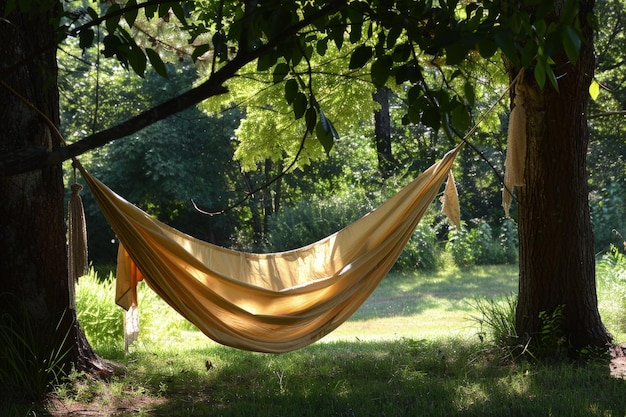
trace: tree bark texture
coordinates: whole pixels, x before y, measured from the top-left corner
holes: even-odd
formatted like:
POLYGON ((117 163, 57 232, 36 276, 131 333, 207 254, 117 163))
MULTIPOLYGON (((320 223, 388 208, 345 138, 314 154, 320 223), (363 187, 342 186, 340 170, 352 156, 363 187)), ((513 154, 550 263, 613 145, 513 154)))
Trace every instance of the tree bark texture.
POLYGON ((599 316, 596 291, 594 245, 589 209, 586 161, 589 138, 587 119, 588 87, 593 77, 594 59, 591 29, 587 26, 586 12, 590 11, 594 4, 582 1, 580 17, 585 39, 581 48, 579 61, 573 66, 564 55, 556 58, 555 70, 559 87, 558 92, 548 83, 543 90, 539 89, 530 70, 521 82, 527 94, 525 99, 527 146, 524 176, 525 185, 518 190, 519 214, 520 281, 516 323, 518 335, 538 339, 545 321, 540 320, 540 312, 551 314, 559 307, 563 308, 564 318, 558 330, 571 347, 606 346, 611 340, 599 316))
MULTIPOLYGON (((19 329, 39 360, 49 359, 51 352, 58 351, 65 355, 59 363, 67 369, 73 364, 80 368, 86 363, 80 360, 95 356, 76 322, 75 312, 69 309, 69 295, 66 238, 66 226, 64 218, 64 189, 62 167, 58 164, 17 175, 0 177, 0 302, 1 322, 5 325, 21 324, 19 329)), ((41 14, 25 14, 14 12, 0 22, 0 73, 4 82, 22 96, 23 100, 4 86, 0 86, 0 153, 44 147, 51 151, 60 148, 60 141, 44 118, 23 102, 25 100, 41 111, 56 127, 59 123, 55 30, 51 23, 57 9, 53 8, 41 14)), ((0 0, 0 10, 5 10, 6 2, 0 0)))

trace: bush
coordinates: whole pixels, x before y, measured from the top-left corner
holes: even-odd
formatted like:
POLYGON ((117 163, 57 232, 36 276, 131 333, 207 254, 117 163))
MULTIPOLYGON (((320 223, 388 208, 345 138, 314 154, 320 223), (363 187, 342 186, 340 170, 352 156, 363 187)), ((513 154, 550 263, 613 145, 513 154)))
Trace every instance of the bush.
POLYGON ((502 301, 498 301, 491 299, 485 299, 475 298, 472 307, 478 311, 479 315, 471 318, 479 325, 478 335, 482 342, 486 342, 495 348, 502 350, 504 358, 513 358, 523 353, 526 348, 519 341, 516 330, 515 321, 517 302, 517 297, 512 295, 507 297, 502 301))
POLYGON ((295 207, 286 207, 271 217, 268 223, 269 230, 268 241, 270 251, 280 251, 293 249, 308 245, 334 233, 356 220, 374 208, 374 204, 370 201, 362 190, 354 190, 326 200, 313 199, 309 200, 303 199, 295 207))
POLYGON ((395 272, 408 272, 416 270, 435 271, 443 267, 442 248, 438 240, 436 230, 431 225, 433 216, 427 213, 417 227, 391 270, 395 272))
POLYGON ((512 263, 517 260, 517 229, 515 223, 509 219, 505 219, 499 234, 494 233, 490 225, 485 222, 478 219, 473 219, 469 228, 464 221, 460 229, 454 229, 450 232, 448 243, 446 249, 451 253, 456 264, 460 267, 467 267, 475 265, 501 264, 512 263))
POLYGON ((626 186, 621 182, 613 182, 606 188, 597 193, 591 194, 590 199, 591 217, 593 228, 596 248, 602 251, 609 249, 612 245, 619 247, 626 246, 626 240, 623 235, 626 235, 626 205, 623 196, 626 195, 626 186))
MULTIPOLYGON (((91 345, 100 353, 104 352, 108 355, 122 352, 124 344, 123 324, 123 310, 114 303, 115 291, 115 280, 111 273, 107 279, 100 279, 92 268, 89 274, 80 278, 77 288, 76 304, 77 316, 81 326, 91 345)), ((159 342, 168 338, 179 339, 181 331, 192 330, 197 330, 193 325, 168 306, 165 302, 144 283, 140 282, 138 286, 138 300, 140 316, 140 332, 139 341, 159 342)))
POLYGON ((104 349, 121 350, 123 346, 123 310, 114 303, 115 292, 115 281, 112 273, 105 279, 101 279, 92 267, 87 275, 80 278, 76 289, 76 311, 79 322, 90 344, 98 351, 104 349))

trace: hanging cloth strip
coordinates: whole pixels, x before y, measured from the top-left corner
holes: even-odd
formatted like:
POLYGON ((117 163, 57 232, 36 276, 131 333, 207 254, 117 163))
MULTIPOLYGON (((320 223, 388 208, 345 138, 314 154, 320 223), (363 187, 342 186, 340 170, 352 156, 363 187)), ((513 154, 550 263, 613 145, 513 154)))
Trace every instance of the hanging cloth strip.
POLYGON ((439 192, 458 152, 460 146, 445 154, 443 159, 429 168, 381 206, 340 231, 317 242, 295 250, 269 254, 253 254, 230 250, 204 242, 184 234, 154 219, 116 194, 80 167, 83 175, 103 212, 120 240, 118 260, 116 302, 136 316, 136 284, 142 279, 166 302, 213 340, 225 345, 246 350, 279 353, 301 348, 325 336, 350 317, 370 295, 395 262, 419 221, 439 192))

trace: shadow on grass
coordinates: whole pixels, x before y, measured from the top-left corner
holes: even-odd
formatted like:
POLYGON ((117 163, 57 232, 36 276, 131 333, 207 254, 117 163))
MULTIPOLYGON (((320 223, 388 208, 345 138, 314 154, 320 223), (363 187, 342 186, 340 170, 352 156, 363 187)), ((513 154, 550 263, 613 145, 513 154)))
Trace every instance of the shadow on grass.
POLYGON ((452 311, 471 311, 471 301, 476 297, 492 297, 496 294, 504 296, 517 292, 518 278, 518 272, 517 265, 503 265, 449 270, 436 274, 392 274, 388 275, 361 308, 351 317, 351 321, 366 320, 385 317, 412 316, 430 309, 436 309, 452 311))
MULTIPOLYGON (((457 340, 419 341, 405 339, 391 342, 345 342, 319 343, 292 353, 277 355, 250 353, 219 346, 183 352, 173 356, 163 353, 141 355, 138 361, 130 363, 126 386, 141 384, 148 390, 158 394, 160 401, 139 411, 148 416, 423 416, 625 416, 626 410, 625 381, 609 377, 607 363, 599 362, 585 365, 561 364, 549 366, 525 363, 510 364, 499 361, 497 356, 486 354, 479 345, 457 340), (206 360, 210 360, 214 367, 206 369, 206 360), (144 364, 136 368, 132 363, 144 364)), ((115 415, 120 417, 132 414, 123 412, 115 415)))

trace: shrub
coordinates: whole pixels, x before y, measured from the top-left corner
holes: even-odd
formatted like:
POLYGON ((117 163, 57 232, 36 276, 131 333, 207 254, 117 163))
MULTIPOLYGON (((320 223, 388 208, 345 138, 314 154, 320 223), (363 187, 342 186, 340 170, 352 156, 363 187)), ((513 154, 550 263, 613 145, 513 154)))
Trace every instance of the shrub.
POLYGON ((76 309, 79 322, 90 344, 97 350, 108 349, 121 350, 123 345, 123 310, 114 303, 115 289, 115 282, 112 272, 106 279, 101 279, 92 267, 87 275, 80 278, 76 289, 76 309))
POLYGON ((467 267, 475 265, 500 264, 511 263, 517 261, 517 229, 515 223, 511 220, 505 220, 499 234, 494 233, 494 232, 489 224, 479 219, 473 219, 469 228, 464 221, 460 229, 454 229, 450 232, 448 243, 445 248, 451 253, 456 264, 461 267, 467 267))
POLYGON ((512 359, 524 353, 527 348, 520 341, 516 331, 515 321, 517 302, 517 296, 511 295, 501 300, 475 298, 472 306, 480 315, 471 317, 478 325, 478 336, 480 340, 503 352, 503 358, 507 358, 512 359))
MULTIPOLYGON (((89 274, 81 278, 77 287, 77 316, 81 326, 91 344, 98 352, 113 355, 123 351, 123 310, 114 303, 115 287, 115 280, 111 273, 107 279, 100 279, 92 268, 89 274)), ((140 332, 139 341, 145 341, 158 342, 168 338, 180 338, 181 331, 198 329, 172 309, 141 281, 138 286, 138 300, 140 316, 140 332)))
POLYGON ((624 236, 626 232, 625 226, 626 222, 626 205, 623 197, 626 195, 626 185, 622 182, 617 181, 611 183, 608 187, 590 196, 591 217, 593 228, 596 248, 605 251, 611 246, 626 247, 626 240, 624 236))
POLYGON ((310 244, 334 233, 356 220, 373 209, 374 205, 362 190, 354 190, 325 200, 313 199, 309 200, 303 199, 296 206, 283 208, 280 212, 272 216, 268 223, 269 230, 268 241, 270 251, 279 251, 293 249, 310 244))
POLYGON ((437 237, 435 228, 431 226, 432 220, 435 217, 427 212, 423 219, 417 226, 414 232, 391 270, 395 272, 407 272, 417 270, 435 271, 439 269, 443 266, 442 253, 442 249, 437 237))

